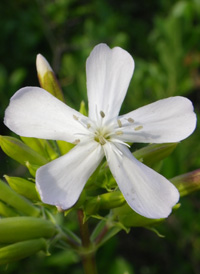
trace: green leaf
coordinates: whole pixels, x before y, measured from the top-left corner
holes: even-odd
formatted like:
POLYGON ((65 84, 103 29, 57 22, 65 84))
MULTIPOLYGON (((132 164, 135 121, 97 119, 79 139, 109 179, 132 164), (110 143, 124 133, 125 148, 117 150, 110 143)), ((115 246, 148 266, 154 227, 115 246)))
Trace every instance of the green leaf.
POLYGON ((59 140, 56 141, 56 142, 60 151, 61 155, 63 155, 70 151, 74 146, 74 144, 69 143, 65 141, 59 140))
POLYGON ((111 267, 109 273, 110 274, 134 274, 134 272, 131 267, 132 266, 121 257, 118 257, 112 262, 111 267))

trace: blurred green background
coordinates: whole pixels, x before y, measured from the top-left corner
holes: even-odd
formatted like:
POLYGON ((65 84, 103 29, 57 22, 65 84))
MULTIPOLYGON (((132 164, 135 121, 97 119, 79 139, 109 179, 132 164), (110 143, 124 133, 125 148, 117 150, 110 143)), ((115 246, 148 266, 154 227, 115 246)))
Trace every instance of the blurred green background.
MULTIPOLYGON (((43 54, 51 64, 61 83, 66 101, 69 105, 78 109, 82 99, 87 103, 86 88, 85 61, 94 46, 99 43, 106 42, 110 47, 119 46, 128 51, 135 59, 136 67, 122 111, 124 113, 159 99, 171 96, 182 95, 191 99, 199 116, 200 108, 200 0, 187 0, 183 1, 169 0, 140 1, 132 0, 37 0, 0 1, 0 116, 2 121, 9 99, 18 88, 29 85, 33 86, 38 85, 35 63, 37 53, 43 54)), ((181 199, 181 208, 164 223, 158 226, 158 231, 166 237, 160 238, 152 232, 142 228, 132 229, 128 235, 122 232, 98 251, 97 257, 99 273, 114 274, 147 274, 174 273, 179 274, 200 273, 200 192, 181 199)), ((58 273, 83 274, 76 254, 67 251, 62 252, 55 250, 50 257, 43 257, 41 254, 6 267, 0 267, 1 273, 28 273, 33 274, 58 273)), ((199 124, 194 134, 186 140, 181 142, 173 154, 162 162, 157 170, 168 178, 199 168, 200 164, 199 124)), ((0 169, 1 177, 5 174, 17 176, 23 176, 24 169, 18 166, 0 151, 0 169)), ((1 123, 1 135, 10 135, 9 130, 1 123)))

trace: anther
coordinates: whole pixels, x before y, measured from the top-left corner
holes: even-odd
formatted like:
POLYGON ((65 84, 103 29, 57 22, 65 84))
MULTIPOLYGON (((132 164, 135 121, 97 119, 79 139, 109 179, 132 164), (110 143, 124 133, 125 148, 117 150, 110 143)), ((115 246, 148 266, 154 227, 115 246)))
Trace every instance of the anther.
POLYGON ((124 133, 121 131, 116 131, 116 133, 115 131, 116 135, 122 135, 124 133))
POLYGON ((130 118, 127 119, 129 123, 134 123, 134 119, 130 118))
POLYGON ((91 126, 88 122, 87 127, 88 130, 91 126))
POLYGON ((141 125, 139 126, 138 126, 135 128, 133 129, 136 131, 140 130, 144 127, 141 125))
POLYGON ((76 115, 73 115, 73 117, 77 122, 78 118, 76 115))
POLYGON ((100 114, 103 119, 105 117, 105 113, 102 111, 100 111, 100 114))
POLYGON ((76 145, 79 143, 80 143, 80 139, 77 139, 72 143, 76 145))
POLYGON ((122 127, 122 124, 120 120, 118 118, 117 122, 119 127, 122 127))
POLYGON ((99 141, 101 145, 105 145, 106 143, 105 139, 101 136, 99 136, 99 141))

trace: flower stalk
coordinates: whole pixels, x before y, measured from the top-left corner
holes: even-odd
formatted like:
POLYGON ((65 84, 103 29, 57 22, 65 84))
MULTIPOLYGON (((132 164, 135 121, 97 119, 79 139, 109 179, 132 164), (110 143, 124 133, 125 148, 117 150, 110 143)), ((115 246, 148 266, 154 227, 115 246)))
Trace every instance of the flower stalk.
POLYGON ((95 258, 95 250, 92 246, 92 244, 90 240, 89 228, 88 227, 88 221, 84 222, 84 215, 82 210, 78 210, 77 215, 78 213, 78 218, 80 230, 80 233, 82 242, 82 246, 83 248, 81 252, 81 257, 84 270, 84 273, 87 274, 97 274, 97 270, 95 258))

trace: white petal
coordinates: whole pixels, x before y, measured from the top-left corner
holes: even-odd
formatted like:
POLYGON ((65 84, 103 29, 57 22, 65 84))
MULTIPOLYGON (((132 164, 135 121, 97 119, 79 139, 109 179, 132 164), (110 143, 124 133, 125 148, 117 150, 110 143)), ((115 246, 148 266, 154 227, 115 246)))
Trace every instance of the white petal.
POLYGON ((194 130, 196 126, 196 116, 193 110, 193 106, 190 100, 186 98, 177 96, 178 97, 172 97, 158 101, 140 108, 125 115, 119 117, 122 125, 121 131, 123 131, 123 135, 120 137, 123 141, 132 142, 157 143, 172 142, 177 142, 184 139, 190 135, 194 130))
POLYGON ((118 47, 111 49, 105 44, 98 44, 93 50, 87 60, 86 66, 87 80, 87 86, 89 105, 89 117, 94 120, 97 120, 101 110, 105 115, 105 119, 113 118, 118 115, 122 103, 126 94, 128 87, 130 81, 133 73, 134 67, 134 62, 132 58, 129 53, 122 49, 118 47))
POLYGON ((39 168, 36 174, 36 185, 39 192, 41 196, 42 201, 45 203, 58 206, 63 209, 67 209, 71 207, 75 204, 79 197, 82 190, 88 179, 95 170, 100 163, 102 159, 104 154, 102 148, 97 142, 91 142, 84 145, 78 145, 73 148, 70 152, 59 158, 39 168))
POLYGON ((61 140, 70 142, 74 142, 78 137, 74 136, 78 133, 84 133, 86 130, 82 124, 74 118, 81 117, 79 118, 87 120, 87 118, 71 108, 43 89, 36 87, 25 87, 16 92, 10 101, 8 108, 6 109, 4 122, 8 128, 9 128, 17 134, 27 137, 32 137, 48 139, 61 140))
POLYGON ((179 193, 177 189, 166 179, 162 176, 140 162, 135 159, 130 152, 126 147, 122 145, 118 145, 118 149, 113 143, 108 143, 103 145, 110 169, 117 183, 127 202, 131 208, 141 215, 153 219, 166 218, 171 212, 172 207, 178 202, 179 197, 179 193))
POLYGON ((37 54, 36 61, 36 66, 38 74, 40 74, 40 77, 44 77, 45 74, 49 71, 53 72, 53 71, 50 65, 46 59, 45 59, 43 55, 39 54, 37 54))

